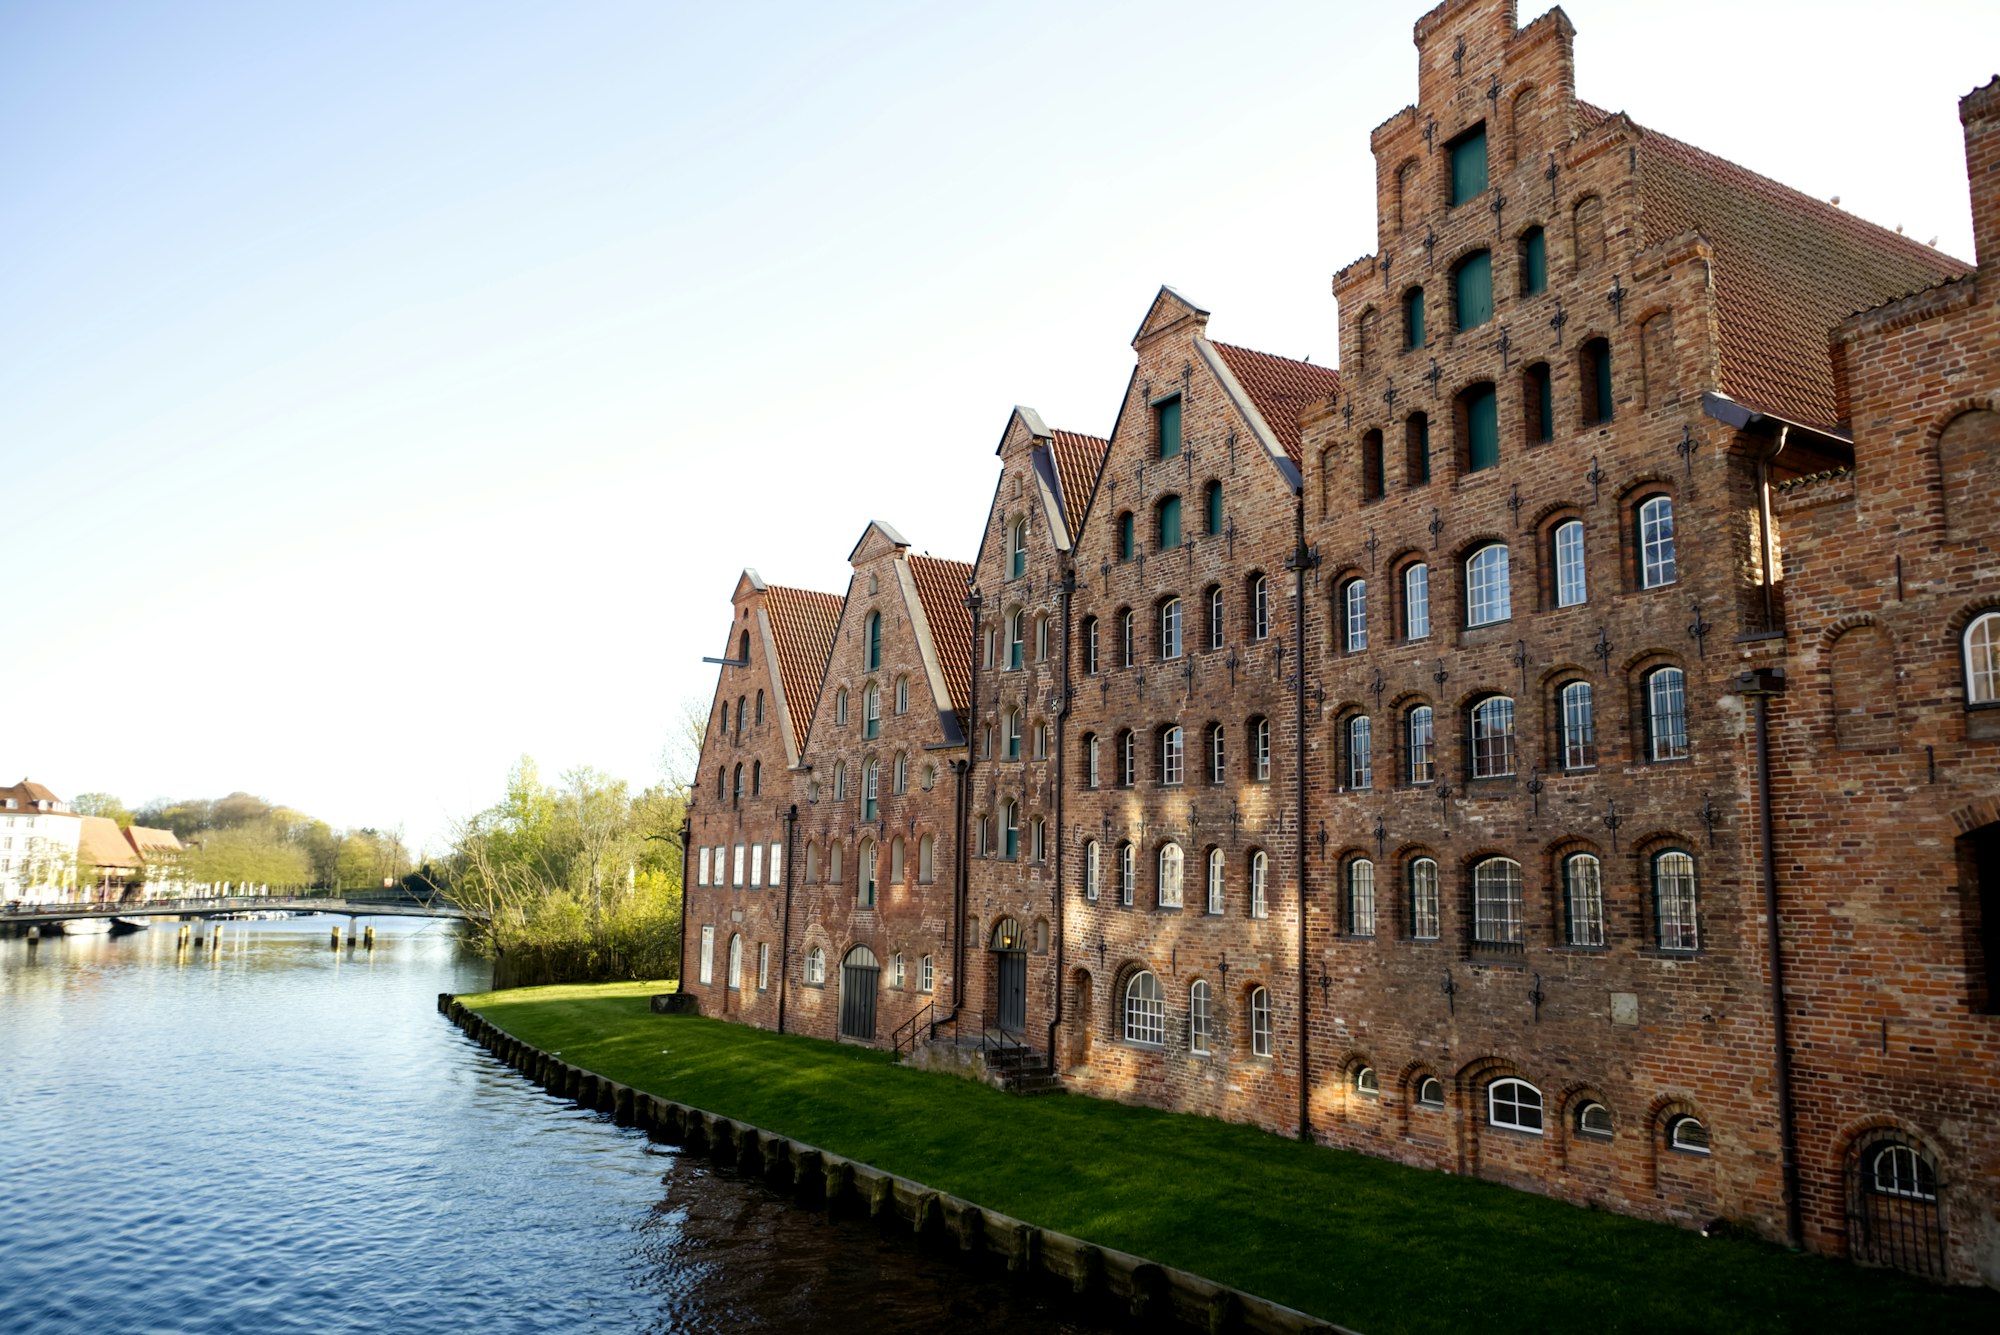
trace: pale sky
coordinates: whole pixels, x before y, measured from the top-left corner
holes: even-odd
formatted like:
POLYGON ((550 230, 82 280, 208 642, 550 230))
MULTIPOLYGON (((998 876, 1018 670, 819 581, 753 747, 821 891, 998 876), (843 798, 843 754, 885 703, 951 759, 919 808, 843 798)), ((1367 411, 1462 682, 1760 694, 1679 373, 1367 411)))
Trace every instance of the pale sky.
MULTIPOLYGON (((548 775, 584 763, 647 784, 684 701, 710 699, 736 574, 844 591, 847 554, 870 518, 890 520, 921 550, 969 560, 995 479, 994 444, 1017 401, 1059 426, 1105 434, 1132 362, 1128 340, 1161 282, 1210 308, 1217 338, 1328 364, 1338 359, 1330 274, 1375 245, 1369 130, 1415 98, 1414 3, 572 3, 92 4, 0 3, 0 521, 10 573, 0 597, 0 777, 143 800, 248 790, 343 825, 401 826, 420 844, 496 798, 514 757, 532 753, 548 775)), ((1956 100, 2000 65, 2000 4, 1575 0, 1579 95, 1970 259, 1970 222, 1956 100)))

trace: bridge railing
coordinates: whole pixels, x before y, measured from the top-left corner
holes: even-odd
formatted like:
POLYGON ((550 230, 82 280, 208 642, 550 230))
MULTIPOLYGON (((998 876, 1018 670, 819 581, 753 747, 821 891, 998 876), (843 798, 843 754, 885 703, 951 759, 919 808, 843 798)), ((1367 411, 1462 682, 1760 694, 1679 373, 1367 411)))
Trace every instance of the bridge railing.
POLYGON ((194 912, 250 912, 293 909, 338 911, 349 906, 380 908, 410 907, 439 911, 464 911, 456 902, 441 893, 422 895, 399 889, 351 891, 318 891, 295 894, 207 896, 184 896, 127 901, 95 900, 59 901, 0 901, 0 920, 10 917, 45 917, 55 912, 141 916, 194 912))

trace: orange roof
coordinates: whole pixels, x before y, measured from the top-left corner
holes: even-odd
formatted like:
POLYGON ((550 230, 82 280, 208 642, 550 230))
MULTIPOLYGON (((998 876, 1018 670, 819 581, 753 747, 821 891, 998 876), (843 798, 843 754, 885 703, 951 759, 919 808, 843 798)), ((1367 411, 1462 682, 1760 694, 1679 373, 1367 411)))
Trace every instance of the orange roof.
POLYGON ((10 787, 0 786, 0 796, 14 797, 24 805, 42 801, 53 803, 61 802, 55 794, 44 786, 25 778, 18 784, 10 787))
MULTIPOLYGON (((1747 406, 1809 425, 1834 426, 1840 417, 1828 344, 1830 329, 1853 313, 1968 272, 1968 266, 1942 253, 1698 148, 1633 123, 1640 137, 1642 244, 1656 245, 1689 233, 1699 233, 1714 249, 1722 391, 1747 406)), ((1587 127, 1612 119, 1605 110, 1579 101, 1578 109, 1587 127)))
POLYGON ((949 692, 952 707, 962 720, 969 717, 971 680, 972 631, 970 613, 965 603, 974 568, 968 563, 913 554, 907 560, 949 692))
POLYGON ((1295 464, 1301 463, 1301 419, 1306 410, 1338 392, 1339 375, 1334 369, 1214 341, 1213 345, 1231 372, 1251 398, 1260 416, 1295 464))
POLYGON ((1072 536, 1080 531, 1109 449, 1109 440, 1084 434, 1057 429, 1053 432, 1052 449, 1061 490, 1065 522, 1072 536))
POLYGON ((86 815, 80 817, 78 856, 80 862, 95 868, 136 869, 141 865, 139 856, 123 836, 115 821, 107 817, 86 815))
POLYGON ((767 586, 764 605, 769 618, 778 658, 779 677, 795 745, 802 750, 809 732, 821 684, 830 657, 844 601, 840 595, 780 586, 767 586))
POLYGON ((182 851, 184 847, 171 830, 134 826, 127 827, 123 834, 141 858, 182 851))

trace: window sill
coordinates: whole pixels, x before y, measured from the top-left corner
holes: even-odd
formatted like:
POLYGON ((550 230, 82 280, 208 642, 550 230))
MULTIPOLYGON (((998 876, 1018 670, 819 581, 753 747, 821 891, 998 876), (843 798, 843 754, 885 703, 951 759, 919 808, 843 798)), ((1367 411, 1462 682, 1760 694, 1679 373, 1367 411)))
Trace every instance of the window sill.
POLYGON ((1515 1136, 1539 1140, 1545 1138, 1545 1131, 1541 1129, 1526 1128, 1495 1123, 1489 1120, 1483 1124, 1487 1130, 1505 1133, 1510 1136, 1515 1136))

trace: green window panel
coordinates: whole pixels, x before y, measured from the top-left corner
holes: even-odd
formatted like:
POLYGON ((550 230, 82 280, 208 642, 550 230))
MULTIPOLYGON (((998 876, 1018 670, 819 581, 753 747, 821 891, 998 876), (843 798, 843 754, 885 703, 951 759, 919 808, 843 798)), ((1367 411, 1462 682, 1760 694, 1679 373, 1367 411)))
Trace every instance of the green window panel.
POLYGON ((881 662, 881 619, 879 613, 870 613, 867 620, 866 645, 866 670, 873 671, 879 669, 881 662))
POLYGON ((1595 395, 1596 423, 1606 423, 1612 421, 1614 415, 1612 373, 1610 350, 1606 340, 1594 340, 1590 346, 1589 356, 1592 366, 1595 395))
POLYGON ((1407 471, 1409 485, 1422 485, 1430 481, 1430 447, 1427 416, 1415 415, 1407 423, 1407 471))
POLYGON ((1168 497, 1160 504, 1158 512, 1158 545, 1163 550, 1169 550, 1181 546, 1181 500, 1177 497, 1168 497))
POLYGON ((1529 438, 1538 443, 1545 443, 1553 439, 1553 418, 1552 381, 1549 368, 1545 365, 1539 365, 1530 369, 1528 379, 1535 414, 1529 438))
POLYGON ((1181 400, 1176 396, 1158 404, 1159 456, 1162 460, 1180 455, 1182 445, 1181 434, 1181 400))
POLYGON ((1222 484, 1218 481, 1213 481, 1208 484, 1206 495, 1206 532, 1211 535, 1221 534, 1223 527, 1222 484))
POLYGON ((1486 189, 1488 182, 1487 147, 1485 129, 1483 125, 1462 136, 1450 145, 1451 175, 1451 204, 1455 206, 1465 203, 1486 189))
POLYGON ((1492 386, 1480 386, 1467 391, 1464 402, 1466 418, 1468 471, 1478 471, 1497 466, 1499 458, 1497 399, 1492 386))
POLYGON ((1132 514, 1128 511, 1119 518, 1119 537, 1118 548, 1120 561, 1128 561, 1134 558, 1135 552, 1135 522, 1132 514))
POLYGON ((1457 325, 1460 330, 1471 329, 1490 320, 1494 312, 1492 285, 1492 264, 1490 251, 1478 251, 1461 260, 1454 271, 1454 301, 1457 325))
POLYGON ((1521 288, 1524 295, 1539 294, 1547 289, 1547 253, 1545 232, 1539 226, 1528 230, 1521 239, 1521 263, 1522 269, 1521 288))
POLYGON ((1420 287, 1407 293, 1404 300, 1406 346, 1411 349, 1423 348, 1425 341, 1425 326, 1424 293, 1420 287))

